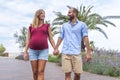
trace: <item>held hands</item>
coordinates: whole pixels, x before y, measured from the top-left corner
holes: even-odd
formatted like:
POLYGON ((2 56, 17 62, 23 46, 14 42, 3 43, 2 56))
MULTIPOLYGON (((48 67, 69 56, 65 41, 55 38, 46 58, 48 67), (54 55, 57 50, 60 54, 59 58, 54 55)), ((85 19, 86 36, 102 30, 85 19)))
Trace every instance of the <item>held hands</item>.
POLYGON ((56 47, 56 50, 55 48, 53 54, 56 55, 60 54, 59 53, 59 51, 56 47))

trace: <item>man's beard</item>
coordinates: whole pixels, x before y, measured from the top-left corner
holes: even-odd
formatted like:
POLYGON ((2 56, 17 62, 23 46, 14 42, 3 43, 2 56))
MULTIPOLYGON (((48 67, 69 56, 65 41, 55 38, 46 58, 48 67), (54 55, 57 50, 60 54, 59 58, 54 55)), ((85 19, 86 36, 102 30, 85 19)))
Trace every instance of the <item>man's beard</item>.
POLYGON ((73 15, 69 17, 70 22, 71 21, 75 18, 74 17, 73 15))

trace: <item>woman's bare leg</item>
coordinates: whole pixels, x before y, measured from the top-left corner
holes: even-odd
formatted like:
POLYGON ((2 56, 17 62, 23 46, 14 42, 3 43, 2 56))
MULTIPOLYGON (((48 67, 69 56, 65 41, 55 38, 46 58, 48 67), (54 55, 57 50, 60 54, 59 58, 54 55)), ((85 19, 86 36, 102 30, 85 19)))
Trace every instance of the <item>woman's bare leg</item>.
POLYGON ((38 80, 44 80, 44 72, 46 64, 47 61, 45 60, 39 60, 38 63, 38 80))
POLYGON ((38 74, 38 66, 37 68, 38 64, 38 61, 36 60, 32 61, 31 62, 31 63, 33 75, 34 80, 37 80, 38 74))

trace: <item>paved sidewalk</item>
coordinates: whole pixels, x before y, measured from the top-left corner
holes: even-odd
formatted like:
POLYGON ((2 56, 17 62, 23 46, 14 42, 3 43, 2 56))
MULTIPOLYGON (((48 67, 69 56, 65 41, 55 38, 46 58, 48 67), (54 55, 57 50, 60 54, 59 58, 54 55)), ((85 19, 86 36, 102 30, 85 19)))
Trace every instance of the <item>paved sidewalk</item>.
MULTIPOLYGON (((0 80, 33 80, 32 75, 31 67, 29 61, 25 62, 21 60, 18 60, 10 58, 4 58, 0 57, 0 80)), ((64 74, 61 70, 61 67, 54 63, 47 62, 45 73, 45 80, 64 80, 64 74)), ((94 74, 88 73, 89 72, 84 72, 81 77, 81 80, 120 80, 120 79, 115 78, 111 77, 102 76, 94 74)))

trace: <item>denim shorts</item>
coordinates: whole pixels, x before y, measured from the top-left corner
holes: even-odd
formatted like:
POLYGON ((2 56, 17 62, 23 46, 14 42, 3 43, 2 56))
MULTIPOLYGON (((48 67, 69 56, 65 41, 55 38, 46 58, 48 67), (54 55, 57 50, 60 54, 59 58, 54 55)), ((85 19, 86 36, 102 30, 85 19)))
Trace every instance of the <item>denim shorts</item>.
POLYGON ((48 60, 48 49, 38 50, 29 49, 28 54, 29 52, 29 60, 31 61, 36 60, 40 60, 38 59, 43 60, 48 60))

